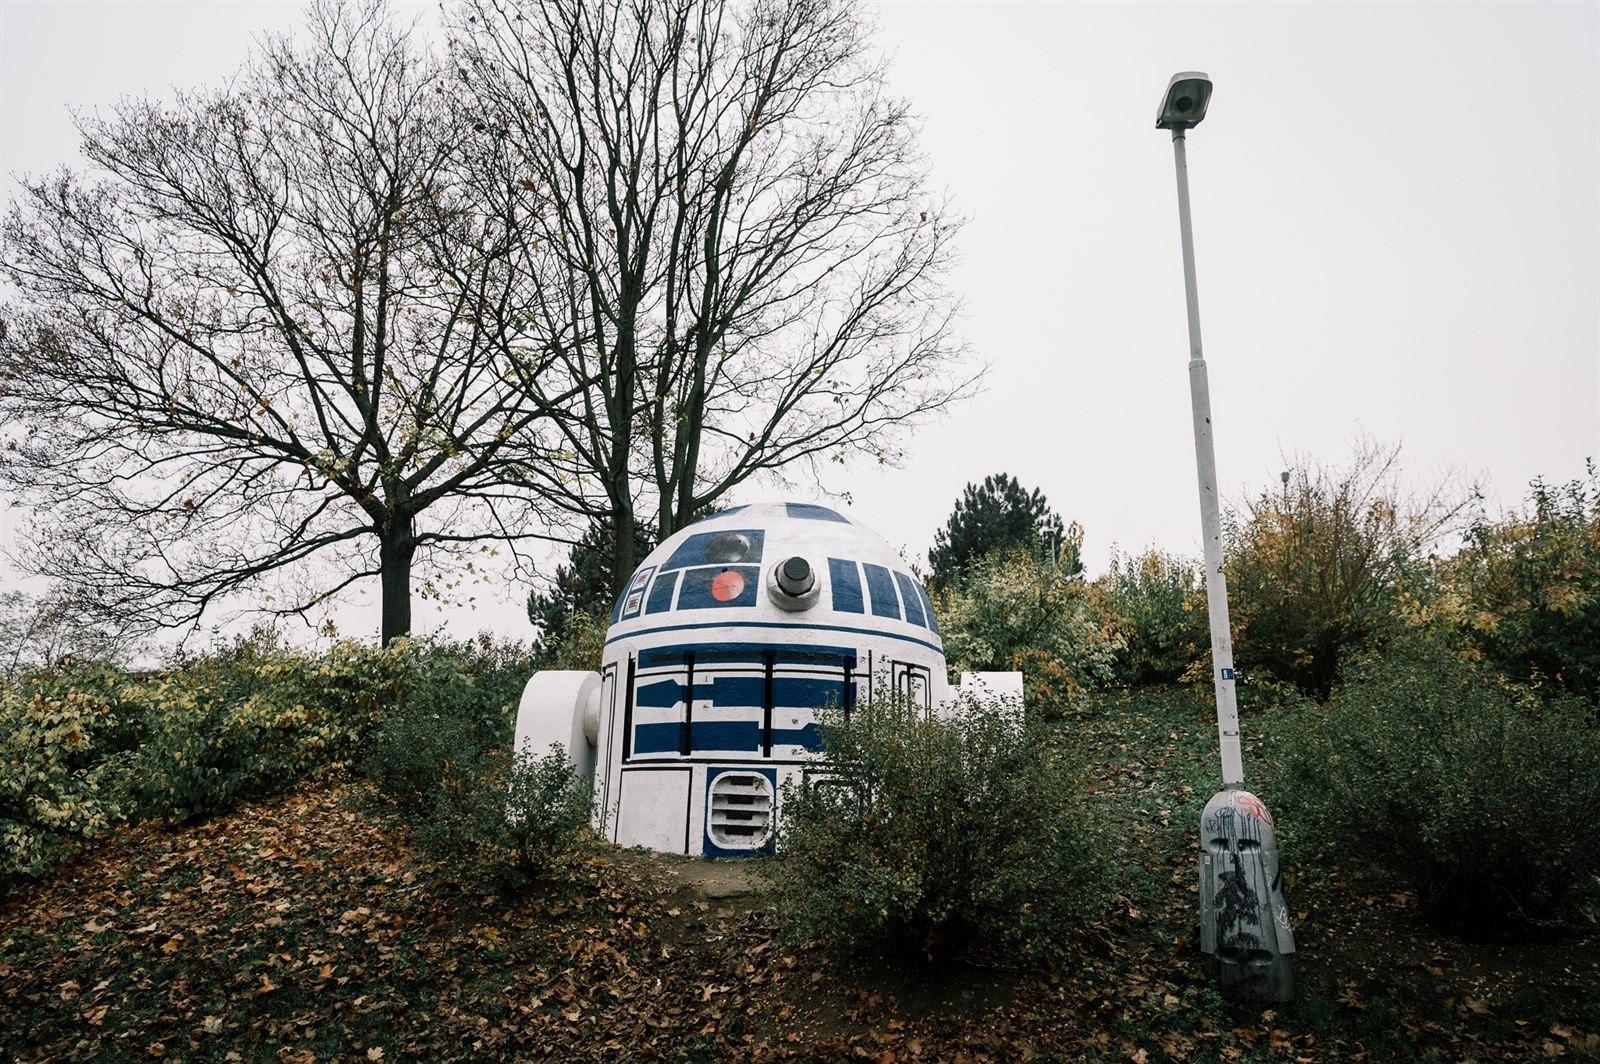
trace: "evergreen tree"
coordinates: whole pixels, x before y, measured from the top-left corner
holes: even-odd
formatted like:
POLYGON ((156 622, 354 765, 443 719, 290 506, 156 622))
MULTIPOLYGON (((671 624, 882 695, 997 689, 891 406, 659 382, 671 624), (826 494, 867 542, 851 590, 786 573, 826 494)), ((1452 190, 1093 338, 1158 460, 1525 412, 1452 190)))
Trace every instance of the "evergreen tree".
MULTIPOLYGON (((981 485, 968 483, 961 499, 956 504, 945 528, 937 533, 929 558, 934 586, 948 586, 966 570, 971 563, 997 549, 1020 547, 1060 552, 1069 547, 1062 518, 1051 509, 1045 496, 1037 488, 1030 492, 1011 476, 1001 473, 987 477, 981 485)), ((1059 559, 1071 575, 1083 571, 1075 549, 1059 559)))
MULTIPOLYGON (((547 653, 565 638, 574 616, 580 612, 599 617, 607 615, 614 601, 616 542, 611 523, 602 521, 593 523, 583 537, 573 545, 567 562, 559 566, 552 587, 547 591, 534 590, 528 597, 528 617, 537 630, 536 652, 547 653)), ((636 532, 640 556, 647 554, 655 545, 653 531, 640 527, 636 532)))

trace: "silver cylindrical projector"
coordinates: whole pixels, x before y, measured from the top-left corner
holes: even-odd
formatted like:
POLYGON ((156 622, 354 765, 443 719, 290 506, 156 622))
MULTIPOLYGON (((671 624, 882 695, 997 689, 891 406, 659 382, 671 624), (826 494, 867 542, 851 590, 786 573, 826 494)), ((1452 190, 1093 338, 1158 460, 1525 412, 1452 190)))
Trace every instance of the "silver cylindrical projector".
POLYGON ((782 609, 790 611, 806 610, 817 602, 820 592, 820 586, 814 569, 806 559, 797 555, 789 557, 774 567, 769 576, 768 585, 769 598, 782 609))

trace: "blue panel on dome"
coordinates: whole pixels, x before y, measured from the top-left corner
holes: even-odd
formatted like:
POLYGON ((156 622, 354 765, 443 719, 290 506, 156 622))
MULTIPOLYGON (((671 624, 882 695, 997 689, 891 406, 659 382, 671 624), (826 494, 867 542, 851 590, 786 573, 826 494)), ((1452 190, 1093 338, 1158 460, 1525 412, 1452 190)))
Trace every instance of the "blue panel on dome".
POLYGON ((756 529, 730 529, 719 531, 693 534, 677 547, 662 568, 663 571, 703 565, 741 562, 756 563, 761 561, 764 531, 756 529))
POLYGON ((832 591, 833 607, 835 611, 855 613, 864 613, 864 604, 862 588, 858 567, 855 561, 834 558, 828 558, 832 591))
POLYGON ((723 509, 690 522, 692 524, 727 516, 746 509, 747 505, 735 505, 723 509))
POLYGON ((680 574, 676 572, 663 572, 657 578, 651 590, 645 609, 646 614, 651 614, 670 611, 680 574))
POLYGON ((868 586, 871 596, 871 608, 874 615, 898 620, 902 618, 893 580, 889 572, 884 566, 863 562, 868 586))
POLYGON ((916 625, 927 627, 923 608, 912 578, 905 573, 895 572, 893 576, 900 591, 906 614, 907 620, 916 625))
POLYGON ((814 504, 794 503, 785 503, 787 514, 790 518, 798 519, 821 520, 848 523, 848 519, 829 508, 814 504))
POLYGON ((916 590, 925 612, 929 628, 937 635, 940 631, 936 616, 926 591, 920 584, 916 584, 916 590))
POLYGON ((752 607, 756 605, 759 582, 759 569, 754 566, 717 566, 691 569, 684 573, 678 604, 679 610, 752 607))

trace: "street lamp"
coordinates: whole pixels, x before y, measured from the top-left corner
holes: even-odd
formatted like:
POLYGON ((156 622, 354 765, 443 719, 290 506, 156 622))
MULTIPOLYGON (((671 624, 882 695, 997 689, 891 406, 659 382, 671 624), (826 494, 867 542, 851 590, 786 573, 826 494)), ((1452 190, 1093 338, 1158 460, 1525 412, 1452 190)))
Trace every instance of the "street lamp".
POLYGON ((1201 946, 1224 995, 1237 1000, 1272 1002, 1287 1000, 1292 994, 1294 940, 1282 886, 1272 817, 1258 797, 1244 790, 1234 669, 1223 559, 1220 515, 1207 368, 1202 352, 1186 158, 1186 132, 1205 119, 1213 84, 1203 72, 1182 72, 1171 78, 1157 114, 1156 128, 1171 130, 1175 160, 1190 350, 1189 372, 1211 638, 1213 677, 1224 789, 1210 799, 1201 816, 1201 946))

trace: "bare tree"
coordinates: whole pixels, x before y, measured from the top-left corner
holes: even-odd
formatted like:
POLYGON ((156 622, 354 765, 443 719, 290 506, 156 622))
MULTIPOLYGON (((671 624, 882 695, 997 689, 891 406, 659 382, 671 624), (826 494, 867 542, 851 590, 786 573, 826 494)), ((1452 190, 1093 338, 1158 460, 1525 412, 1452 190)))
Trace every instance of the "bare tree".
POLYGON ((530 317, 524 321, 561 366, 538 380, 540 390, 579 380, 590 385, 559 424, 564 435, 562 475, 543 480, 560 507, 606 521, 617 535, 616 579, 628 579, 642 509, 663 538, 749 478, 861 455, 892 462, 906 429, 969 391, 977 380, 950 328, 955 304, 943 284, 956 225, 941 198, 929 191, 906 104, 888 95, 861 16, 844 0, 465 0, 451 26, 458 74, 481 102, 485 137, 481 193, 486 202, 525 204, 530 317))
POLYGON ((531 329, 513 330, 527 249, 514 214, 482 209, 464 180, 463 123, 448 76, 377 3, 314 5, 305 42, 267 40, 252 65, 220 91, 183 95, 169 106, 135 99, 80 124, 84 151, 99 172, 30 180, 5 223, 1 274, 11 287, 0 376, 0 417, 8 437, 4 477, 36 511, 36 536, 20 560, 51 579, 91 592, 112 612, 160 626, 195 623, 206 609, 263 580, 297 586, 267 609, 300 614, 365 577, 380 579, 384 641, 410 631, 413 567, 426 562, 431 580, 490 539, 515 543, 545 533, 528 504, 528 468, 561 387, 524 381, 551 368, 531 329))

